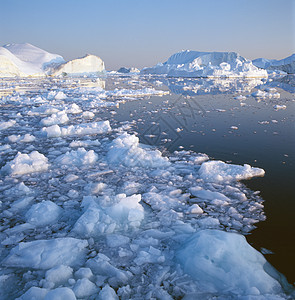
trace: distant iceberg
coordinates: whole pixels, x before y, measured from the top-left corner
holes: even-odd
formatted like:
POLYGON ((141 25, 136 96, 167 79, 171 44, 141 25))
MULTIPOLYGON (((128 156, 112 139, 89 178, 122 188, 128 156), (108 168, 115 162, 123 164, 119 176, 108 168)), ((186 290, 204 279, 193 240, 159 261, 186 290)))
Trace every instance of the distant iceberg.
POLYGON ((156 66, 149 68, 145 68, 141 70, 141 74, 153 74, 166 75, 170 77, 266 77, 268 76, 266 71, 253 65, 251 61, 246 59, 235 52, 203 52, 186 50, 172 55, 166 62, 157 64, 156 66))
POLYGON ((295 72, 295 54, 292 54, 292 55, 286 58, 279 60, 271 59, 259 58, 252 61, 253 64, 258 67, 261 68, 271 71, 281 71, 285 72, 289 74, 294 74, 295 72))
POLYGON ((37 77, 50 75, 54 76, 65 75, 95 75, 103 73, 105 70, 104 62, 98 57, 94 55, 87 55, 83 57, 66 62, 63 57, 57 54, 53 54, 27 43, 22 44, 8 44, 0 48, 0 77, 25 77, 30 76, 37 77))
POLYGON ((87 54, 87 55, 81 58, 74 59, 64 63, 53 69, 51 73, 49 74, 55 76, 62 75, 95 75, 100 74, 105 72, 105 67, 104 63, 100 57, 93 55, 87 54))
POLYGON ((27 76, 44 76, 48 68, 54 65, 59 64, 64 62, 63 57, 59 55, 50 53, 46 51, 32 45, 28 43, 22 44, 8 44, 0 48, 0 77, 27 76))

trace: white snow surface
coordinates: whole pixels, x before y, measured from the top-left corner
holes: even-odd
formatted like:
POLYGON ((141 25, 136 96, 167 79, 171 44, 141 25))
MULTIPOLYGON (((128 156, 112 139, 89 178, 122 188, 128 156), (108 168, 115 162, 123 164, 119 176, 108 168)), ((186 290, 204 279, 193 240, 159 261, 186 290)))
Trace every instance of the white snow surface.
POLYGON ((268 77, 267 72, 254 66, 251 61, 246 59, 235 52, 203 52, 186 50, 173 54, 165 63, 160 63, 153 67, 149 68, 145 68, 141 70, 141 74, 155 74, 159 75, 164 74, 171 77, 268 77))

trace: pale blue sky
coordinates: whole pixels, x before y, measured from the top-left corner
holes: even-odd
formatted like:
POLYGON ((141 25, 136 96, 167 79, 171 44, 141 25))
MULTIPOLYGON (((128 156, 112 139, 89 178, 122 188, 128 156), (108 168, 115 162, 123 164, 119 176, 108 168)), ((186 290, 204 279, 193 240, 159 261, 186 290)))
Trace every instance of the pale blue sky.
POLYGON ((61 54, 66 60, 82 56, 87 53, 98 55, 104 60, 108 70, 117 69, 122 66, 134 66, 138 67, 149 66, 165 61, 170 55, 183 49, 206 51, 235 51, 250 59, 261 57, 280 59, 295 53, 295 0, 147 0, 6 0, 0 0, 0 45, 27 42, 53 53, 61 54))

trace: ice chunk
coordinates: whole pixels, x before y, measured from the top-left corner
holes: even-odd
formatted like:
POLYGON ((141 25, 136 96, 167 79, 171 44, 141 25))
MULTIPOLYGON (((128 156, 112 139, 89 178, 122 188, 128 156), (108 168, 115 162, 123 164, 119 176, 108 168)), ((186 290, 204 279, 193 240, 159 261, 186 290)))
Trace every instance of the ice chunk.
POLYGON ((13 175, 21 175, 36 172, 45 171, 49 168, 48 160, 45 156, 37 151, 34 151, 29 154, 23 154, 19 152, 18 153, 13 160, 7 163, 1 170, 2 172, 7 173, 13 175))
POLYGON ((139 166, 147 168, 161 168, 166 167, 170 165, 168 158, 162 156, 161 152, 158 150, 154 150, 146 149, 140 146, 138 137, 125 133, 113 140, 113 141, 107 154, 107 158, 110 163, 115 164, 122 164, 126 166, 132 167, 139 166))
POLYGON ((45 300, 76 300, 75 294, 74 293, 70 288, 66 287, 61 287, 52 290, 47 293, 44 299, 45 300))
POLYGON ((35 287, 33 286, 28 290, 20 297, 15 300, 43 300, 48 292, 48 290, 44 288, 35 287))
POLYGON ((131 239, 126 236, 121 235, 117 234, 110 234, 112 235, 107 235, 106 238, 108 247, 117 247, 122 246, 129 243, 131 239))
POLYGON ((41 125, 46 126, 51 126, 57 124, 63 124, 68 122, 69 120, 68 116, 67 115, 64 111, 61 111, 54 114, 53 114, 49 117, 45 118, 41 120, 41 125))
POLYGON ((7 129, 15 125, 16 123, 16 121, 14 120, 10 120, 6 122, 2 121, 4 122, 0 122, 0 131, 3 130, 7 129))
POLYGON ((115 291, 108 285, 106 285, 100 292, 97 299, 100 300, 107 300, 105 299, 112 300, 119 300, 119 299, 115 291))
POLYGON ((264 169, 251 167, 250 165, 246 164, 244 166, 229 164, 225 163, 221 161, 209 161, 202 164, 199 170, 199 174, 201 178, 207 181, 212 182, 227 182, 229 181, 249 179, 256 176, 264 176, 265 172, 264 169))
POLYGON ((45 277, 46 281, 53 283, 55 286, 59 286, 66 283, 67 282, 69 278, 71 278, 73 273, 73 269, 71 267, 63 265, 59 265, 47 271, 46 270, 45 277))
POLYGON ((22 242, 11 250, 7 258, 4 258, 3 265, 10 267, 44 269, 49 269, 59 265, 73 266, 80 265, 84 261, 86 252, 88 250, 84 249, 88 246, 88 241, 67 237, 65 238, 60 238, 49 240, 38 240, 30 242, 22 242))
POLYGON ((65 165, 72 165, 81 166, 87 164, 91 164, 95 163, 98 159, 98 155, 92 150, 87 151, 83 148, 78 148, 78 150, 75 150, 69 151, 63 155, 57 158, 56 162, 65 165))
POLYGON ((92 295, 99 291, 95 284, 88 279, 86 278, 82 278, 84 279, 78 279, 73 289, 74 292, 77 298, 87 298, 92 295))
POLYGON ((49 200, 44 201, 44 200, 41 202, 33 205, 26 214, 26 219, 28 223, 38 226, 43 226, 51 224, 56 222, 58 219, 61 213, 62 209, 57 205, 51 201, 49 200))
POLYGON ((46 133, 47 137, 51 138, 54 137, 75 136, 91 135, 98 134, 102 134, 111 131, 111 129, 109 121, 103 121, 99 122, 87 123, 76 125, 71 125, 67 127, 59 127, 58 125, 54 125, 47 127, 43 128, 42 131, 46 133))
POLYGON ((238 234, 215 230, 202 230, 192 235, 185 243, 177 253, 177 258, 183 268, 184 272, 188 274, 201 285, 203 290, 210 292, 223 292, 231 290, 234 293, 241 294, 245 294, 249 289, 256 288, 260 294, 274 293, 275 294, 281 292, 281 287, 279 283, 265 271, 265 266, 267 262, 261 253, 257 251, 248 244, 244 236, 238 234))

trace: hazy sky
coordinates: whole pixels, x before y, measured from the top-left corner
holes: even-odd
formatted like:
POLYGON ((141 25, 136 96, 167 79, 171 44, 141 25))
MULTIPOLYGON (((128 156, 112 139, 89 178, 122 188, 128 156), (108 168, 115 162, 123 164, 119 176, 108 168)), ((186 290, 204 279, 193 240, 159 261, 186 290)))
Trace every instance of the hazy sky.
POLYGON ((151 66, 159 62, 163 62, 172 54, 184 49, 204 51, 235 51, 250 59, 261 57, 270 58, 283 58, 295 52, 295 0, 153 0, 6 0, 0 0, 0 45, 11 43, 22 43, 27 42, 53 53, 61 54, 66 60, 82 56, 87 53, 98 55, 104 60, 108 70, 117 69, 122 66, 135 67, 151 66))

